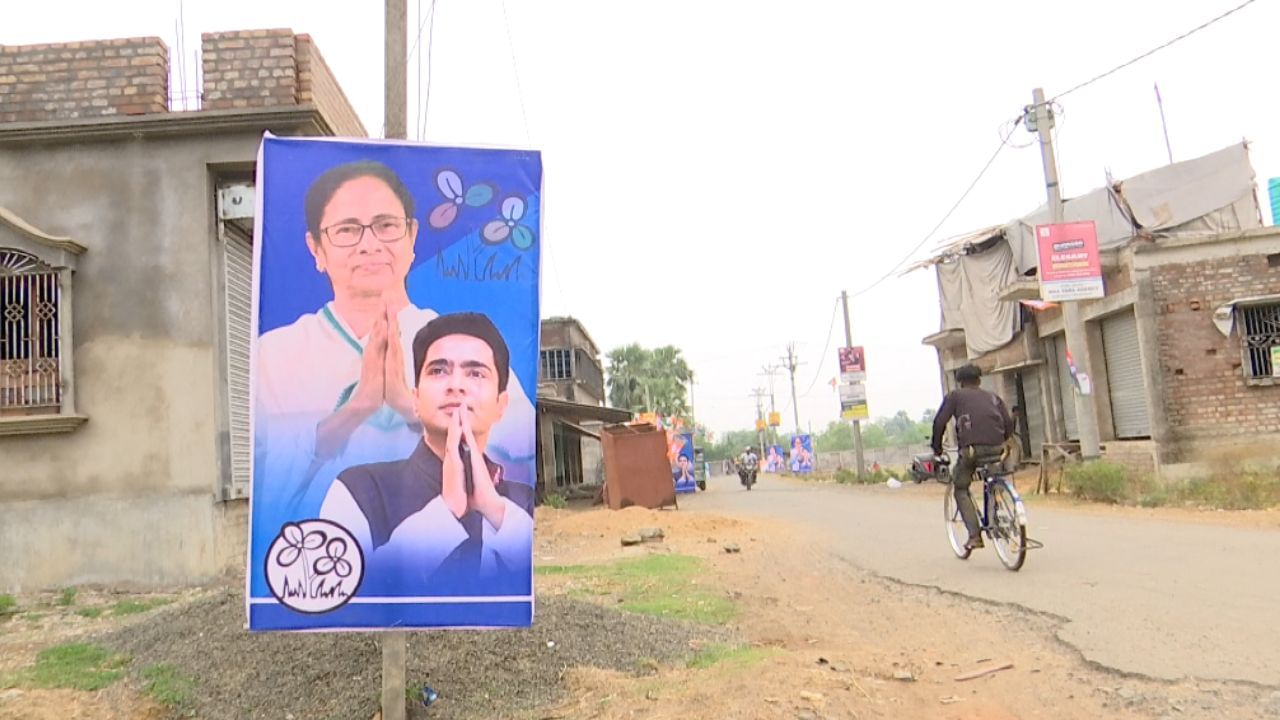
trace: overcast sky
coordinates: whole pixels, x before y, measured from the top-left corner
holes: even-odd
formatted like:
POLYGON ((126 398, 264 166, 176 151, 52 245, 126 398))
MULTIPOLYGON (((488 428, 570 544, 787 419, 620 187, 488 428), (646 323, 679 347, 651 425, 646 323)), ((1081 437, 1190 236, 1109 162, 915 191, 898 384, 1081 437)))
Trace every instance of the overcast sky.
MULTIPOLYGON (((717 431, 749 427, 755 415, 752 387, 768 387, 761 366, 779 362, 788 341, 797 343, 800 425, 820 429, 839 414, 830 385, 843 329, 831 322, 840 290, 860 291, 900 261, 942 217, 998 145, 1001 126, 1018 115, 1037 85, 1053 96, 1239 5, 1242 0, 1173 3, 1159 0, 826 2, 514 0, 503 0, 437 0, 432 42, 425 31, 409 63, 410 135, 417 135, 427 107, 425 138, 435 143, 525 146, 542 150, 545 168, 543 315, 576 315, 604 350, 629 342, 682 347, 697 375, 696 414, 717 431)), ((1280 138, 1273 52, 1280 1, 1260 0, 1234 15, 1127 69, 1062 98, 1057 142, 1065 195, 1080 195, 1102 184, 1108 169, 1119 179, 1164 164, 1168 159, 1152 84, 1160 83, 1175 160, 1196 157, 1248 138, 1259 183, 1280 172, 1280 138)), ((185 2, 186 75, 191 91, 200 32, 285 27, 312 35, 372 135, 382 132, 382 2, 316 0, 185 2)), ((851 302, 854 341, 867 347, 871 412, 878 417, 906 408, 913 416, 940 401, 936 356, 920 339, 939 328, 934 275, 920 272, 885 282, 851 302)), ((0 43, 14 44, 147 35, 163 37, 177 57, 178 0, 134 0, 127 5, 96 0, 44 0, 4 14, 0 43)), ((937 235, 938 239, 1026 214, 1045 199, 1038 151, 1020 129, 985 178, 937 235)), ((433 2, 409 0, 410 47, 433 2)), ((792 424, 788 379, 775 376, 778 411, 792 424)))

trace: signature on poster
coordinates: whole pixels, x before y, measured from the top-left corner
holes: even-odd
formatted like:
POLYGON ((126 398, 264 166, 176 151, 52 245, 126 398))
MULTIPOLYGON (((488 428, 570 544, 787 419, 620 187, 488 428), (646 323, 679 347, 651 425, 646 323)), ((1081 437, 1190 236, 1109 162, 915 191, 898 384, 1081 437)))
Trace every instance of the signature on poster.
POLYGON ((467 241, 463 247, 452 253, 441 251, 437 256, 436 262, 439 276, 444 279, 485 282, 521 282, 521 270, 524 266, 524 256, 517 256, 510 259, 484 245, 467 241))

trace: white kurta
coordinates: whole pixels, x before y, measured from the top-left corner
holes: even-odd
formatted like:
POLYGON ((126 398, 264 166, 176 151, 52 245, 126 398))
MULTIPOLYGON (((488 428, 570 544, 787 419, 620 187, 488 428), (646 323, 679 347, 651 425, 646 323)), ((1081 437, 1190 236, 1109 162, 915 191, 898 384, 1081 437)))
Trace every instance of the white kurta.
MULTIPOLYGON (((410 427, 409 422, 385 404, 356 429, 341 454, 324 462, 315 457, 317 425, 349 399, 359 378, 365 338, 356 338, 329 303, 317 313, 304 315, 292 324, 268 332, 259 338, 255 370, 256 394, 255 423, 256 503, 290 514, 300 511, 316 514, 332 480, 343 470, 354 465, 405 459, 421 439, 421 433, 410 427)), ((508 382, 509 404, 501 420, 494 427, 487 444, 495 460, 506 465, 534 462, 536 411, 514 372, 508 382)), ((412 342, 417 332, 438 314, 433 311, 409 305, 398 313, 406 386, 414 389, 412 342)))

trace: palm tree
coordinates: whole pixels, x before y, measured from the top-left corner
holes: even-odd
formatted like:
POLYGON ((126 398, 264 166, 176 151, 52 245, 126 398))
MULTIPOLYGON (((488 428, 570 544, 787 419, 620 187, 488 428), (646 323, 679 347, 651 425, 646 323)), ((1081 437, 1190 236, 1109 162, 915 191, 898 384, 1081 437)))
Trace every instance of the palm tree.
POLYGON ((666 346, 651 350, 633 343, 615 349, 607 354, 609 381, 609 399, 612 406, 638 412, 654 412, 667 416, 684 416, 688 414, 687 391, 686 383, 692 381, 692 372, 678 348, 666 346))
POLYGON ((637 344, 634 343, 611 350, 606 356, 608 364, 608 383, 609 401, 611 406, 636 412, 646 411, 646 381, 648 376, 649 352, 637 344))

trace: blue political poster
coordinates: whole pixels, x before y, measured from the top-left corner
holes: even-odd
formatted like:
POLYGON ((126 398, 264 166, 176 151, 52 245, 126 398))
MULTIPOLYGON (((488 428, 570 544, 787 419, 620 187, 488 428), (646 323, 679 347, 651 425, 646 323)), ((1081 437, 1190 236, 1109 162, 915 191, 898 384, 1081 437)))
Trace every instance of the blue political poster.
POLYGON ((767 446, 766 454, 764 464, 764 471, 768 473, 782 473, 785 469, 784 456, 782 446, 777 444, 767 446))
POLYGON ((788 459, 789 469, 794 473, 806 474, 812 472, 814 463, 812 445, 812 436, 807 434, 791 436, 791 447, 788 459))
POLYGON ((677 436, 681 443, 672 465, 672 474, 675 490, 679 494, 696 492, 697 488, 696 481, 694 446, 693 433, 682 433, 677 436))
POLYGON ((541 158, 537 151, 439 147, 407 142, 285 138, 265 136, 258 156, 254 268, 255 292, 251 378, 253 452, 246 607, 250 631, 530 626, 533 612, 532 550, 539 309, 541 158))

